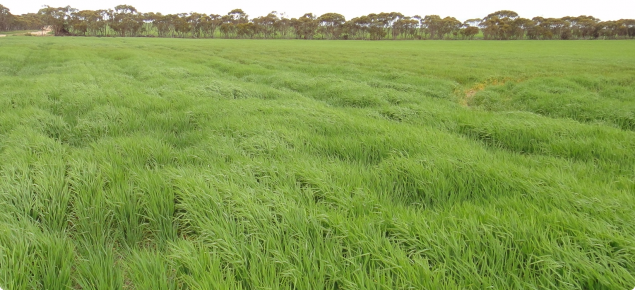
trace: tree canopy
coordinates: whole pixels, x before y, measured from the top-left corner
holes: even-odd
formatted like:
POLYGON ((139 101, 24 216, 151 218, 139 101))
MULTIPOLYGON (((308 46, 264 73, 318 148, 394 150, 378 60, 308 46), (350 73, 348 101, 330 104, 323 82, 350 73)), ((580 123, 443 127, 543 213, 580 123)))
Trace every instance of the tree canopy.
POLYGON ((138 11, 135 7, 128 5, 118 5, 112 9, 96 10, 80 10, 70 7, 55 7, 45 6, 36 13, 12 15, 8 7, 0 5, 0 31, 38 29, 49 25, 56 35, 97 36, 139 37, 242 38, 262 38, 333 39, 379 40, 390 39, 469 39, 482 38, 487 40, 552 39, 623 39, 635 37, 635 19, 623 19, 611 21, 602 21, 592 16, 568 16, 560 18, 522 18, 514 11, 502 10, 491 13, 482 18, 473 18, 462 22, 453 17, 442 17, 438 15, 408 16, 398 12, 373 13, 348 20, 341 14, 332 12, 319 15, 307 13, 297 18, 289 18, 285 15, 273 11, 267 15, 251 18, 241 9, 235 9, 225 14, 178 13, 164 15, 160 13, 138 11))

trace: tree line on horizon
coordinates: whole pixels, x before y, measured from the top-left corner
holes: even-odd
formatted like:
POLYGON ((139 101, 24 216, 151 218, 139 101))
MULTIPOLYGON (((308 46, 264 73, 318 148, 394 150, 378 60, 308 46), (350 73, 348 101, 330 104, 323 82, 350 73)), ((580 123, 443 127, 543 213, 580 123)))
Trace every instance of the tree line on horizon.
POLYGON ((39 29, 45 26, 50 26, 55 35, 141 37, 215 38, 314 39, 368 40, 405 39, 474 39, 478 35, 487 40, 508 40, 531 39, 543 40, 556 39, 560 40, 579 39, 622 39, 635 38, 635 19, 622 19, 614 21, 603 21, 592 16, 552 18, 535 17, 530 19, 520 17, 516 12, 507 10, 496 11, 482 18, 470 19, 462 22, 453 17, 442 18, 437 15, 415 16, 406 16, 397 12, 370 14, 346 20, 343 15, 336 13, 327 13, 319 16, 309 13, 297 18, 289 18, 283 13, 272 12, 265 16, 251 18, 241 9, 235 9, 224 15, 192 13, 165 14, 150 12, 144 14, 131 5, 117 5, 114 9, 100 10, 80 10, 70 7, 53 7, 45 6, 36 13, 12 15, 7 7, 0 5, 0 31, 39 29))

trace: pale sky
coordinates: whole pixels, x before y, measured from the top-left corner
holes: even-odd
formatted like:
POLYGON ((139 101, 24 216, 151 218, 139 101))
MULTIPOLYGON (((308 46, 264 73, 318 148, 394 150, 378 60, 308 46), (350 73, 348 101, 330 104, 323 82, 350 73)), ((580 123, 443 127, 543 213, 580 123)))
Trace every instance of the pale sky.
POLYGON ((234 8, 241 8, 251 17, 255 17, 265 15, 272 11, 285 12, 289 18, 301 16, 305 13, 311 12, 318 15, 329 12, 336 12, 344 15, 347 19, 371 13, 386 12, 400 12, 408 16, 418 15, 422 16, 436 14, 442 17, 452 16, 462 21, 472 18, 482 18, 492 12, 499 10, 512 10, 517 12, 521 17, 530 18, 537 16, 552 17, 591 15, 604 20, 616 20, 624 18, 635 19, 635 0, 532 0, 528 1, 480 0, 429 1, 417 0, 394 0, 390 1, 366 0, 362 1, 340 0, 301 1, 295 0, 240 0, 224 1, 194 0, 103 0, 97 1, 75 0, 0 0, 0 4, 9 8, 13 14, 21 14, 31 12, 36 12, 44 5, 56 7, 69 5, 80 10, 87 10, 108 9, 120 4, 132 5, 142 12, 160 12, 164 14, 190 12, 225 14, 234 8))

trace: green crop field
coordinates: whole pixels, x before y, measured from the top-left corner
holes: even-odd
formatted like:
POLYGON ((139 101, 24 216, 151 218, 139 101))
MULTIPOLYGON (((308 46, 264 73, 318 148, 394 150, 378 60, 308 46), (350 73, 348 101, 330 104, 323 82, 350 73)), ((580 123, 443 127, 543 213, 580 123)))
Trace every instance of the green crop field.
POLYGON ((0 37, 0 289, 30 289, 632 289, 635 285, 635 41, 390 41, 204 40, 136 38, 0 37))

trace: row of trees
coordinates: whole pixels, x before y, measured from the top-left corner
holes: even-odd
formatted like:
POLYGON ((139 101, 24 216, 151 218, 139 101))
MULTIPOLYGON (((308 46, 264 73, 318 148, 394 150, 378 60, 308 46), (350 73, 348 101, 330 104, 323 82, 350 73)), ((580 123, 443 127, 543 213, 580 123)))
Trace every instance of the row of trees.
POLYGON ((396 12, 372 14, 353 18, 347 21, 343 15, 336 13, 327 13, 320 16, 309 13, 297 18, 288 18, 285 14, 274 12, 252 19, 242 9, 235 9, 224 15, 213 14, 185 13, 164 15, 160 13, 142 13, 130 5, 120 5, 108 10, 79 10, 69 6, 56 8, 46 6, 37 12, 13 16, 8 8, 0 5, 0 30, 15 30, 38 29, 46 25, 51 26, 56 35, 107 36, 120 36, 125 37, 144 36, 210 38, 216 37, 229 38, 260 38, 343 39, 375 40, 390 39, 473 39, 482 32, 483 39, 509 40, 516 39, 610 39, 635 37, 635 19, 623 19, 615 21, 603 21, 591 16, 552 18, 535 17, 531 19, 521 18, 516 12, 505 10, 492 13, 483 18, 470 19, 462 22, 453 17, 442 18, 438 15, 408 16, 396 12))

